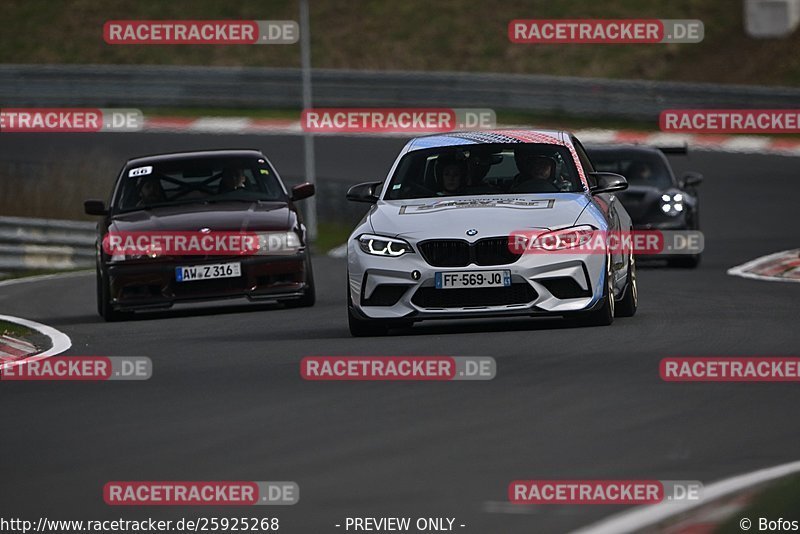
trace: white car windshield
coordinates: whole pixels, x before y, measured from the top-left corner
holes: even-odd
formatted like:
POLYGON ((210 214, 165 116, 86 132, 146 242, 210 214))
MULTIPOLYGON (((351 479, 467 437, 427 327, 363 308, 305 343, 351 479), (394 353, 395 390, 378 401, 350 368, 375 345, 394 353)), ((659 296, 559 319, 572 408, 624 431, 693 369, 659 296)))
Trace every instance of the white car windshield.
POLYGON ((394 174, 384 198, 390 200, 477 195, 498 195, 512 193, 526 194, 564 192, 583 192, 584 188, 569 150, 565 146, 546 144, 495 144, 437 148, 411 152, 403 157, 394 174))

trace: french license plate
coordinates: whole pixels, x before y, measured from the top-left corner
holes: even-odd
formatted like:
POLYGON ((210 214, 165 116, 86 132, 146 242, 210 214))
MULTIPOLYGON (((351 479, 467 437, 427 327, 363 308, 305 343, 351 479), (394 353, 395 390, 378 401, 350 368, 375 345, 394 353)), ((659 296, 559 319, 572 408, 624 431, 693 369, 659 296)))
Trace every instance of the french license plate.
POLYGON ((511 277, 510 270, 496 270, 492 271, 474 271, 452 272, 435 272, 435 288, 440 289, 463 288, 496 287, 505 287, 511 285, 511 277))
POLYGON ((241 266, 240 262, 233 262, 231 263, 214 264, 191 266, 176 267, 176 281, 181 282, 225 278, 241 277, 241 266))

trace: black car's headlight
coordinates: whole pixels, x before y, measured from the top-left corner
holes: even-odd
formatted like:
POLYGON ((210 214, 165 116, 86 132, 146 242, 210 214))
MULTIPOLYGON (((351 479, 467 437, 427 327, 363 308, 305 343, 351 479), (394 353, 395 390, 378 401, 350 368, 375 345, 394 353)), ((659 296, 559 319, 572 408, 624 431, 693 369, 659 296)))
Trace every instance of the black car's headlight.
POLYGON ((302 247, 299 235, 293 231, 276 231, 274 232, 257 232, 256 235, 258 239, 258 255, 290 255, 297 254, 302 247))
POLYGON ((363 234, 357 238, 360 248, 366 253, 377 256, 398 257, 404 254, 414 252, 410 244, 401 239, 369 234, 363 234))
POLYGON ((113 251, 110 257, 110 262, 118 262, 136 260, 151 260, 163 257, 164 255, 158 248, 152 247, 148 247, 145 254, 130 254, 123 251, 113 251))
POLYGON ((666 214, 673 217, 681 214, 684 210, 684 195, 680 193, 674 194, 663 194, 661 198, 661 211, 666 214))

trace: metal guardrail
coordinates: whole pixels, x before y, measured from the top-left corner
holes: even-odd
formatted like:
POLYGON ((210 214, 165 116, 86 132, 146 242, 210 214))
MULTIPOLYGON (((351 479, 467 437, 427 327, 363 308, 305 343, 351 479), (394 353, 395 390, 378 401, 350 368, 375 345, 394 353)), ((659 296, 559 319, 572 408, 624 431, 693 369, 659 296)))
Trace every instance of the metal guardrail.
POLYGON ((0 271, 61 270, 67 270, 94 266, 95 260, 96 223, 90 222, 9 217, 0 217, 0 271))
MULTIPOLYGON (((539 112, 586 116, 654 120, 664 108, 794 108, 800 100, 800 88, 670 82, 484 73, 377 71, 314 69, 312 76, 315 106, 422 106, 491 108, 497 110, 539 112)), ((244 107, 301 108, 301 69, 271 68, 97 65, 0 65, 0 104, 8 106, 179 107, 244 107)))

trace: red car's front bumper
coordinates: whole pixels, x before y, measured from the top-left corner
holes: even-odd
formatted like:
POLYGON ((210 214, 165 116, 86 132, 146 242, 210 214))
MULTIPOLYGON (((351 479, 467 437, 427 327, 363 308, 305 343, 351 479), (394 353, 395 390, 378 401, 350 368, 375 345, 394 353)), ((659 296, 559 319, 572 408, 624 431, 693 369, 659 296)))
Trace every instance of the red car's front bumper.
POLYGON ((310 278, 306 256, 305 252, 292 256, 270 257, 266 256, 195 258, 179 257, 166 261, 162 260, 112 263, 106 267, 112 304, 116 309, 126 310, 169 307, 178 302, 243 297, 253 300, 276 300, 296 298, 307 288, 310 278), (241 262, 241 276, 233 278, 224 278, 178 282, 176 278, 176 267, 224 263, 241 262))

